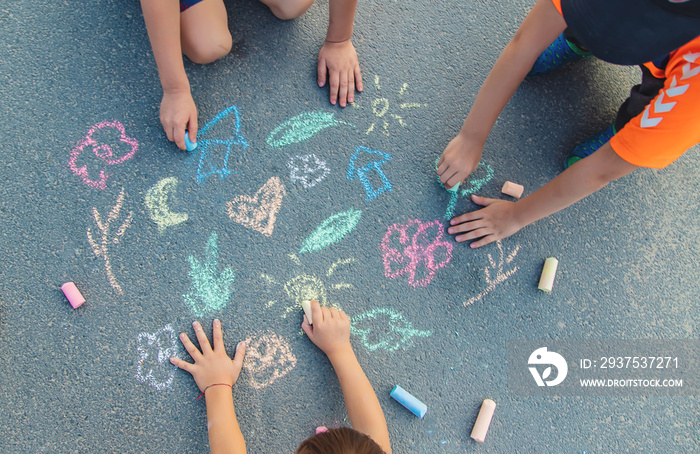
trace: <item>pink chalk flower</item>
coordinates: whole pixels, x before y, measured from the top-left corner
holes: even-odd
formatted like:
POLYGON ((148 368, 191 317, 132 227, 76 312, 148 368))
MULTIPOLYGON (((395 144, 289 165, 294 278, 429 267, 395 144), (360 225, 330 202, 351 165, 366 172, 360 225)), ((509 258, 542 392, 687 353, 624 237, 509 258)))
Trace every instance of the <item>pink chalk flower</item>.
POLYGON ((389 227, 379 247, 382 252, 386 277, 394 279, 405 274, 408 274, 408 283, 414 287, 426 287, 433 279, 437 270, 446 266, 451 261, 453 244, 443 239, 443 225, 437 220, 424 223, 418 220, 412 220, 405 224, 395 224, 389 227))
POLYGON ((135 139, 127 136, 123 125, 118 121, 112 121, 110 122, 102 122, 95 125, 89 130, 84 140, 79 143, 77 147, 72 150, 69 161, 69 167, 75 174, 81 177, 84 183, 93 188, 102 190, 106 188, 106 181, 108 177, 104 170, 99 170, 99 178, 91 179, 86 164, 80 167, 78 165, 78 159, 86 147, 91 146, 94 155, 108 165, 113 165, 120 164, 132 158, 138 149, 139 144, 135 139), (118 140, 110 140, 115 147, 113 148, 109 143, 99 143, 92 135, 98 133, 106 139, 110 137, 109 127, 114 129, 119 133, 118 140), (126 148, 126 153, 120 153, 121 148, 126 148))

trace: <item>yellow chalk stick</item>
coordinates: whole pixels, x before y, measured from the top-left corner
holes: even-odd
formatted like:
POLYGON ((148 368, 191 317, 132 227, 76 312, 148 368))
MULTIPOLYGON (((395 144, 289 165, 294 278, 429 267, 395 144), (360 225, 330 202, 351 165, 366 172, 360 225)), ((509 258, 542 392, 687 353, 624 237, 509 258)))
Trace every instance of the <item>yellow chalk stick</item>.
POLYGON ((548 257, 545 261, 538 287, 541 290, 547 293, 551 292, 558 265, 558 260, 553 257, 548 257))
POLYGON ((490 399, 485 399, 483 402, 472 431, 471 434, 471 438, 481 443, 483 443, 494 413, 496 405, 494 401, 490 399))

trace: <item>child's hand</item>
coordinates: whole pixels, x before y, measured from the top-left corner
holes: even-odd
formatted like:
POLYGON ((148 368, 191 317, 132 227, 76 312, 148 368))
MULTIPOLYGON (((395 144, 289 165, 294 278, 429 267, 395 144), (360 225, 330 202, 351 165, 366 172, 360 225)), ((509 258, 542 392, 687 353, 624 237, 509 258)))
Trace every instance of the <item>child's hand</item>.
POLYGON ((454 237, 456 241, 461 242, 481 238, 481 239, 470 244, 470 248, 477 248, 498 240, 505 238, 519 231, 524 225, 518 220, 515 203, 503 200, 486 198, 472 195, 472 202, 484 206, 484 208, 455 217, 450 222, 448 233, 452 234, 465 233, 454 237))
POLYGON ((233 361, 229 358, 224 347, 220 320, 213 320, 213 334, 214 348, 212 349, 206 335, 198 321, 193 323, 194 330, 200 346, 201 353, 193 344, 185 333, 180 334, 180 338, 186 350, 194 360, 194 365, 175 357, 169 358, 172 364, 192 374, 199 388, 203 392, 209 386, 216 383, 235 384, 241 371, 245 350, 245 342, 238 343, 233 361))
POLYGON ((330 88, 330 101, 334 106, 337 100, 342 108, 348 104, 354 102, 354 93, 356 88, 360 93, 363 89, 362 78, 359 63, 355 49, 350 40, 339 42, 325 42, 319 53, 318 60, 318 84, 321 88, 325 85, 327 75, 329 76, 330 88))
POLYGON ((305 314, 301 327, 313 343, 323 351, 329 358, 334 355, 345 352, 352 349, 350 342, 350 321, 347 315, 341 310, 335 308, 321 307, 317 301, 311 301, 311 309, 313 325, 309 324, 305 314))
POLYGON ((191 140, 194 144, 197 140, 198 125, 197 120, 197 110, 193 98, 189 89, 165 91, 162 100, 160 110, 160 119, 163 127, 168 139, 173 142, 182 150, 186 150, 184 138, 185 134, 185 130, 187 130, 191 140))
POLYGON ((437 172, 440 177, 440 181, 449 189, 455 185, 465 180, 478 166, 483 149, 483 145, 470 140, 461 133, 452 139, 443 152, 438 162, 437 168, 437 172))

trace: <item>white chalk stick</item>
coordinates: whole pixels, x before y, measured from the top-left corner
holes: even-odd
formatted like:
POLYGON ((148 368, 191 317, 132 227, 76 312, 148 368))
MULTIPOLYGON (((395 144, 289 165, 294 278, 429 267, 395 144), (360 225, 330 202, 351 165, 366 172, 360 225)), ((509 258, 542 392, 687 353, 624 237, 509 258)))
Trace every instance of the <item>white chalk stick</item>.
POLYGON ((305 300, 301 302, 302 307, 310 325, 312 325, 313 324, 312 319, 312 315, 311 308, 310 303, 311 305, 311 301, 307 300, 305 300))
POLYGON ((494 401, 490 399, 485 399, 483 402, 470 436, 478 442, 483 443, 491 422, 495 409, 496 405, 494 401))
POLYGON ((524 191, 524 186, 508 181, 506 181, 502 188, 502 193, 509 195, 515 198, 520 198, 524 191))
POLYGON ((538 289, 550 293, 552 289, 558 265, 558 261, 555 257, 550 257, 545 260, 543 269, 540 280, 538 285, 538 289))
POLYGON ((72 307, 76 308, 82 305, 85 301, 85 299, 73 282, 66 282, 60 287, 72 307))

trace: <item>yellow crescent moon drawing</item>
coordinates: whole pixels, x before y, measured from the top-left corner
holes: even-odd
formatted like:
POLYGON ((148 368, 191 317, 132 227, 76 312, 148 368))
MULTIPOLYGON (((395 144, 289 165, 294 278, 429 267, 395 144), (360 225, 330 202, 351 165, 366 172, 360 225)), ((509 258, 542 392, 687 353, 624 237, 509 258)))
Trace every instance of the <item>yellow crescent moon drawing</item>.
POLYGON ((159 233, 167 228, 186 221, 189 216, 185 213, 175 213, 171 211, 168 205, 169 195, 175 192, 178 183, 178 179, 174 177, 170 177, 161 180, 147 191, 145 198, 145 203, 150 217, 159 226, 159 233))

